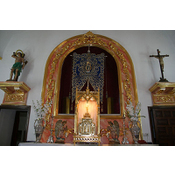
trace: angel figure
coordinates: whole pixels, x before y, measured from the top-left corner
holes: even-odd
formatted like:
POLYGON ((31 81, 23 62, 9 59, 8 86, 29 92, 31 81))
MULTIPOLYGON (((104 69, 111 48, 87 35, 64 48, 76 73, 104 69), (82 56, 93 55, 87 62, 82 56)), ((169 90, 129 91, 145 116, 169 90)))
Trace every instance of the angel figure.
POLYGON ((116 143, 120 143, 118 139, 119 137, 120 127, 119 129, 119 124, 115 119, 114 122, 109 121, 108 124, 110 125, 107 127, 107 131, 111 133, 110 134, 112 138, 112 140, 110 139, 109 141, 114 141, 116 143))
POLYGON ((59 120, 56 122, 55 131, 56 143, 63 142, 64 142, 64 138, 63 138, 65 134, 64 134, 67 129, 67 125, 66 128, 64 125, 68 122, 66 121, 59 120))

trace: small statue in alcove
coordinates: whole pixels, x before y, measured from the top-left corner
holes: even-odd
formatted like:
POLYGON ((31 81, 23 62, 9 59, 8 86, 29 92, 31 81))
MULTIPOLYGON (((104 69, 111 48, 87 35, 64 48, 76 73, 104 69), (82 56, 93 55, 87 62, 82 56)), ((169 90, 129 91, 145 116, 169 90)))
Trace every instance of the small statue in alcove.
POLYGON ((18 50, 15 52, 13 52, 13 55, 11 57, 15 58, 15 62, 12 67, 11 69, 10 78, 10 79, 6 81, 17 81, 19 76, 22 71, 23 68, 24 70, 25 65, 28 63, 24 58, 25 55, 22 50, 18 50), (14 77, 13 79, 13 75, 14 73, 14 77))

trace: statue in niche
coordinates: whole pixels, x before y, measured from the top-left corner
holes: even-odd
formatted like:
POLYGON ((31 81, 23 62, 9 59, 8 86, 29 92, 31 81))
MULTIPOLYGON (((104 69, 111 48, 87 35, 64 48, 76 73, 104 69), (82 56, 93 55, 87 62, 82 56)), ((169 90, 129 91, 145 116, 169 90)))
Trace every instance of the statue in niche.
POLYGON ((118 141, 120 129, 119 126, 119 124, 115 119, 114 122, 109 121, 108 124, 110 125, 107 127, 107 131, 108 135, 107 135, 109 138, 109 134, 112 138, 113 139, 109 139, 109 142, 113 143, 120 144, 119 139, 118 141))
POLYGON ((58 120, 56 123, 55 129, 55 133, 56 141, 55 143, 64 143, 64 140, 66 139, 63 138, 65 134, 65 130, 66 132, 68 130, 66 125, 66 128, 65 125, 67 122, 67 121, 58 120))
POLYGON ((87 73, 90 73, 91 69, 92 69, 91 64, 90 62, 87 62, 85 66, 85 69, 87 73))
POLYGON ((13 55, 11 57, 15 58, 15 62, 12 67, 11 69, 10 78, 10 79, 6 81, 17 81, 19 76, 22 71, 23 68, 24 70, 25 65, 28 63, 24 58, 25 55, 22 50, 18 50, 15 52, 13 52, 13 55), (14 73, 14 77, 13 79, 13 75, 14 73))

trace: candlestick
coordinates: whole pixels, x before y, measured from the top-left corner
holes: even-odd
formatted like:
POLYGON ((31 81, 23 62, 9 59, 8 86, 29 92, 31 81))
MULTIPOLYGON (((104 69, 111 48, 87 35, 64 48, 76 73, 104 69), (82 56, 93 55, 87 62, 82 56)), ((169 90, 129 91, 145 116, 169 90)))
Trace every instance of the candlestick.
POLYGON ((54 142, 52 130, 53 131, 52 129, 53 125, 53 115, 51 116, 52 118, 51 125, 50 134, 49 139, 48 137, 47 143, 53 143, 54 142))
POLYGON ((129 144, 129 142, 126 136, 125 122, 125 114, 123 114, 123 135, 124 133, 122 144, 129 144))
POLYGON ((124 91, 123 82, 122 84, 122 102, 123 114, 125 110, 124 107, 124 91))

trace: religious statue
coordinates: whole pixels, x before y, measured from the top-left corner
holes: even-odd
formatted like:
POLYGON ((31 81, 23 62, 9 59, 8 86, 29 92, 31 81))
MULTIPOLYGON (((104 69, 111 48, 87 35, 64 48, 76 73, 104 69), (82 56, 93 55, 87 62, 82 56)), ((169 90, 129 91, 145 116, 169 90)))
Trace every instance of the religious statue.
POLYGON ((56 123, 55 129, 55 133, 56 141, 55 143, 64 143, 64 140, 66 139, 63 138, 65 134, 65 131, 67 131, 67 126, 65 127, 64 125, 68 122, 66 121, 58 120, 56 123))
POLYGON ((150 55, 150 57, 154 57, 158 59, 159 59, 159 61, 161 72, 162 77, 160 78, 159 82, 167 82, 169 81, 165 79, 164 76, 164 63, 163 58, 165 57, 169 57, 169 55, 160 55, 160 52, 158 48, 157 51, 158 55, 150 55))
POLYGON ((107 130, 110 134, 106 136, 110 137, 108 136, 111 135, 112 139, 109 139, 109 142, 120 144, 119 139, 118 141, 120 129, 119 126, 119 124, 115 119, 114 122, 109 121, 108 123, 109 125, 107 128, 107 130))
POLYGON ((11 57, 15 58, 15 62, 12 67, 11 69, 10 78, 10 79, 6 81, 17 81, 19 76, 22 71, 23 68, 24 70, 25 65, 29 62, 25 61, 24 56, 26 55, 21 51, 23 50, 17 50, 16 53, 14 51, 13 54, 11 57), (13 75, 14 73, 14 77, 12 80, 13 75))

